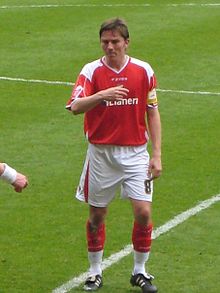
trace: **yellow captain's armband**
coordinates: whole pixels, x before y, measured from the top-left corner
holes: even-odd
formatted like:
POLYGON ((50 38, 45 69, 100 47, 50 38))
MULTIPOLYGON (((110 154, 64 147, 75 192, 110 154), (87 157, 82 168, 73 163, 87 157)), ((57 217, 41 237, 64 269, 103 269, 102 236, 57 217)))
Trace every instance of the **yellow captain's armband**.
POLYGON ((148 93, 147 102, 147 106, 151 106, 154 107, 158 105, 157 97, 156 93, 156 89, 154 89, 148 93))

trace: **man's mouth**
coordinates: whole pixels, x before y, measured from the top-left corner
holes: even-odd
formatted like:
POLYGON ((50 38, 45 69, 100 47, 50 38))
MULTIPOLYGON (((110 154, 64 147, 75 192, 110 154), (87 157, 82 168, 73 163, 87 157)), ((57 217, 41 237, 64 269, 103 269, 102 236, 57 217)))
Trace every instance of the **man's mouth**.
POLYGON ((116 56, 116 53, 114 52, 108 52, 108 56, 116 56))

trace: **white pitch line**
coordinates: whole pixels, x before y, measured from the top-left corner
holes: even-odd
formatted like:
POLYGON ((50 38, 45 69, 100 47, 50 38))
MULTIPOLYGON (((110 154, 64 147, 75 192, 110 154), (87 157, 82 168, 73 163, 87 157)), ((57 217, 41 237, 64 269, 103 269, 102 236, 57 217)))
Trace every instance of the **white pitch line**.
MULTIPOLYGON (((201 202, 197 205, 196 206, 181 213, 155 230, 153 232, 152 238, 155 239, 159 237, 161 235, 169 231, 178 225, 182 223, 191 217, 195 215, 203 210, 208 208, 212 205, 219 201, 220 201, 220 194, 217 195, 212 197, 211 198, 201 202)), ((83 273, 77 277, 75 277, 59 287, 58 287, 51 292, 53 293, 66 293, 73 289, 77 287, 85 281, 88 275, 88 272, 84 272, 86 273, 83 273)), ((116 263, 120 261, 123 258, 128 255, 132 252, 132 245, 127 245, 125 248, 118 252, 114 254, 113 254, 108 258, 103 261, 102 268, 104 270, 116 263)))
POLYGON ((160 92, 170 92, 175 93, 190 94, 205 95, 220 95, 220 92, 216 92, 200 91, 195 91, 181 90, 165 89, 159 89, 158 87, 157 91, 160 92))
POLYGON ((95 7, 144 7, 153 6, 150 4, 39 4, 41 5, 36 4, 36 5, 11 5, 5 6, 7 5, 1 6, 0 5, 0 9, 20 8, 52 8, 69 7, 89 7, 89 8, 93 7, 97 8, 95 7))
MULTIPOLYGON (((0 76, 0 80, 13 81, 18 82, 37 83, 53 84, 58 85, 63 85, 72 86, 75 84, 72 82, 57 81, 41 80, 18 78, 16 78, 0 76)), ((198 91, 190 91, 182 90, 164 89, 159 89, 158 87, 157 91, 160 92, 169 92, 185 94, 189 94, 206 95, 220 95, 220 92, 216 92, 198 91)))
POLYGON ((172 7, 181 6, 190 6, 190 7, 194 6, 198 7, 199 6, 203 7, 208 6, 214 7, 213 6, 215 7, 220 6, 220 3, 181 3, 183 4, 177 3, 179 4, 167 4, 167 6, 174 6, 172 7))
POLYGON ((74 85, 74 83, 70 82, 57 81, 41 80, 32 79, 16 78, 0 76, 0 80, 13 81, 18 82, 16 81, 20 82, 37 83, 55 84, 66 85, 74 85))
MULTIPOLYGON (((70 7, 150 7, 155 5, 146 3, 144 4, 46 4, 36 5, 38 4, 32 5, 4 5, 0 6, 0 9, 8 9, 27 8, 51 8, 70 7)), ((175 7, 180 6, 199 7, 197 6, 205 7, 209 6, 210 7, 216 7, 220 6, 220 3, 184 3, 180 4, 163 4, 159 6, 166 6, 175 7)))

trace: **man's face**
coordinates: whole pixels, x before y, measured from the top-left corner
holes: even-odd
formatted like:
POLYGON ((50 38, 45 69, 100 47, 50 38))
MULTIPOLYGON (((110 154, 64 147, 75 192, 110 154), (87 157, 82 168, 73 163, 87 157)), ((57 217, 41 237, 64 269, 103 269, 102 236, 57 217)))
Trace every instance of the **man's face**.
POLYGON ((129 41, 128 39, 126 40, 124 39, 118 31, 104 31, 101 36, 100 40, 101 46, 105 54, 108 59, 117 59, 124 58, 129 41))

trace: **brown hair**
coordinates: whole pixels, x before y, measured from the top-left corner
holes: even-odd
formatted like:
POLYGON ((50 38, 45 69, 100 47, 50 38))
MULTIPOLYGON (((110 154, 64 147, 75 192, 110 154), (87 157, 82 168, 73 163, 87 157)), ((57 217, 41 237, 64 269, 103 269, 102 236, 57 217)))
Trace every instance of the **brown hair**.
POLYGON ((106 20, 106 21, 102 23, 101 28, 100 26, 99 37, 101 38, 102 33, 105 31, 118 31, 125 40, 129 38, 129 35, 128 28, 124 20, 119 18, 111 18, 113 19, 106 20))

